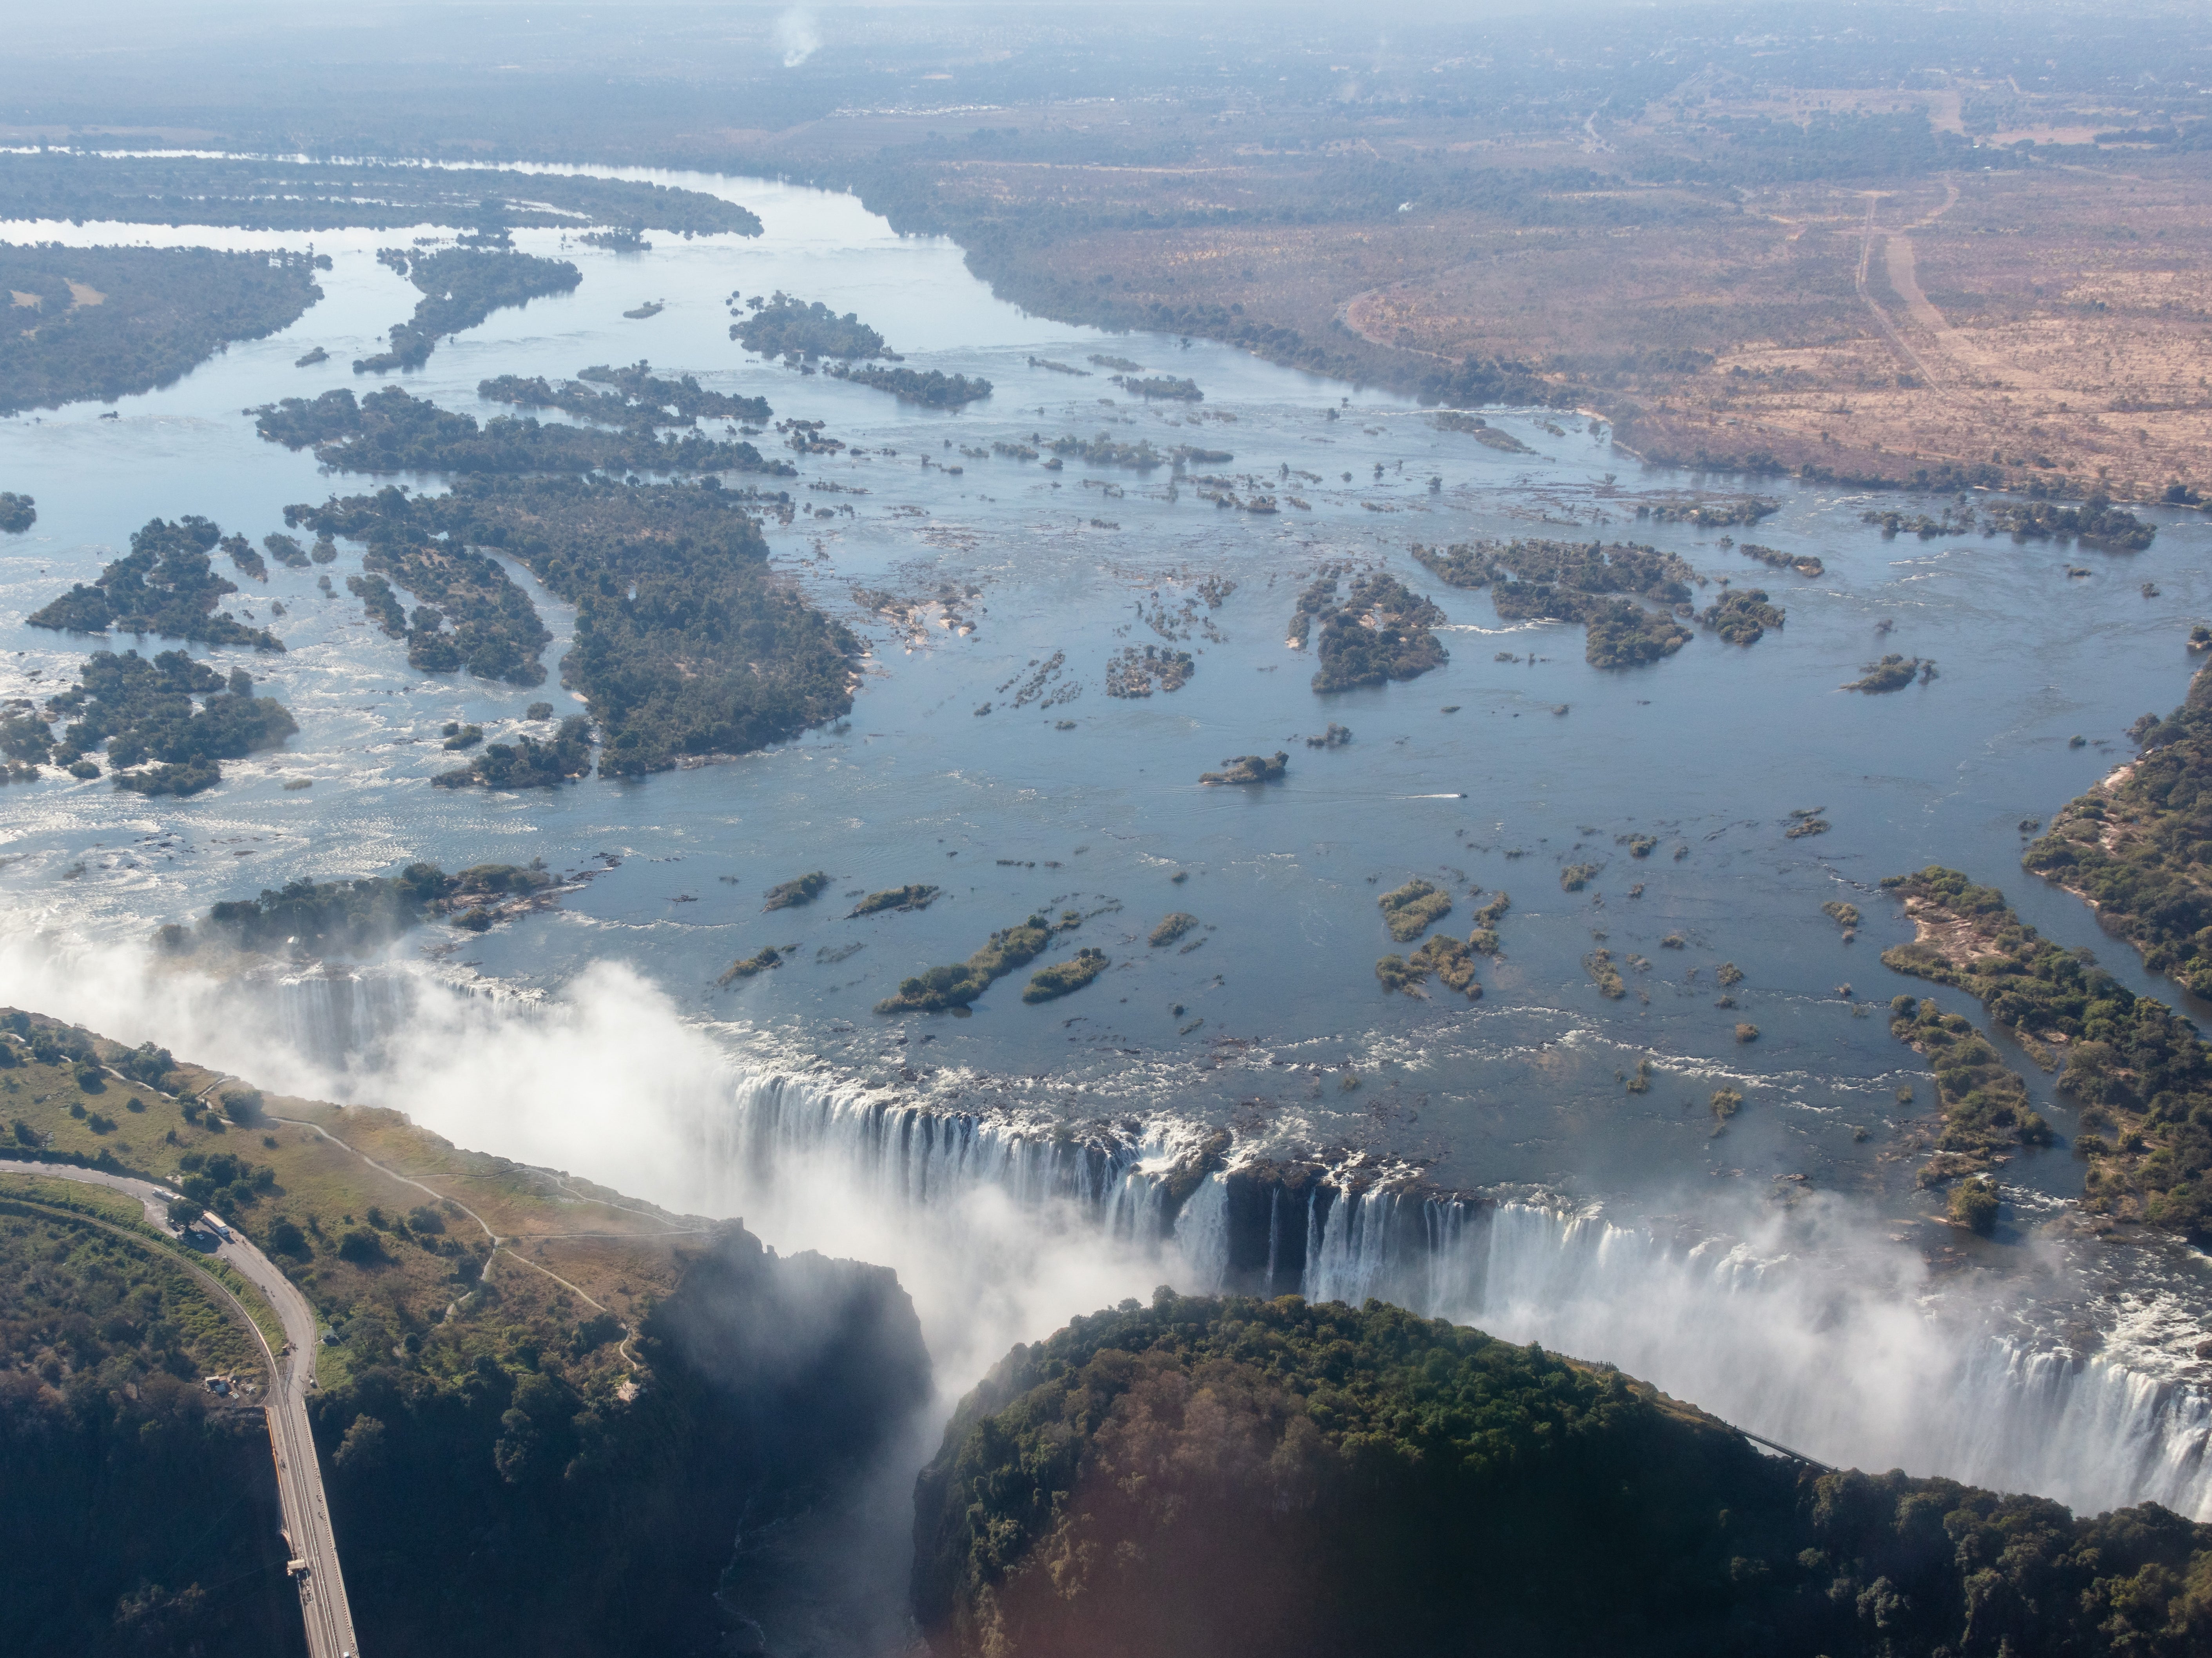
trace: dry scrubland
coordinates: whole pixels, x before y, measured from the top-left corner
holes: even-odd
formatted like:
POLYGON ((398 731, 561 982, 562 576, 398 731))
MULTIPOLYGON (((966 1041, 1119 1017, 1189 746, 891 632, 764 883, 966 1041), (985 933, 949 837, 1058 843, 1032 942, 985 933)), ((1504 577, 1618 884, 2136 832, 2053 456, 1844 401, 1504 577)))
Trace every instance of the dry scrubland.
MULTIPOLYGON (((1917 468, 1996 466, 2015 488, 2063 475, 2127 499, 2156 496, 2172 481, 2212 485, 2212 166, 2203 151, 2087 146, 2089 132, 2130 116, 2012 111, 2006 134, 2074 143, 2085 159, 1982 167, 1984 152, 1957 150, 1958 167, 1780 183, 1654 183, 1703 132, 1672 107, 1589 135, 1531 137, 1467 121, 1365 118, 1356 138, 1270 143, 1169 103, 1131 107, 1112 123, 1083 107, 830 118, 772 140, 741 136, 785 167, 860 173, 862 193, 901 224, 951 233, 1002 294, 1043 314, 1237 338, 1261 355, 1367 381, 1412 386, 1474 358, 1529 370, 1522 390, 1614 417, 1621 442, 1653 459, 1820 468, 1844 477, 1909 478, 1917 468), (1085 146, 1128 157, 1173 154, 1171 161, 1085 159, 1085 146), (1387 185, 1415 194, 1403 210, 1375 198, 1387 185)), ((1955 131, 1960 94, 1784 94, 1705 106, 1698 121, 1926 112, 1933 133, 1955 131)))

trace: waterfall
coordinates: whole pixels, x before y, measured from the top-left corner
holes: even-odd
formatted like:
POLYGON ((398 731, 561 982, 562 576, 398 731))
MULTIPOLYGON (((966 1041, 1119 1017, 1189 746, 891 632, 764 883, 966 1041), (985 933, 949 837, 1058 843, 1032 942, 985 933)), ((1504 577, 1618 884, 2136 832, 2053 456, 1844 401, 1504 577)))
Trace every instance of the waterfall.
POLYGON ((2200 1387, 2056 1345, 2045 1345, 1893 1282, 1868 1285, 1813 1261, 1762 1254, 1740 1241, 1672 1246, 1646 1230, 1528 1204, 1477 1205, 1372 1190, 1311 1205, 1315 1237, 1300 1289, 1310 1299, 1354 1302, 1376 1295, 1423 1313, 1620 1368, 1742 1427, 1832 1463, 1940 1474, 1999 1489, 2034 1491, 2087 1511, 2152 1499, 2196 1519, 2212 1518, 2212 1401, 2200 1387))

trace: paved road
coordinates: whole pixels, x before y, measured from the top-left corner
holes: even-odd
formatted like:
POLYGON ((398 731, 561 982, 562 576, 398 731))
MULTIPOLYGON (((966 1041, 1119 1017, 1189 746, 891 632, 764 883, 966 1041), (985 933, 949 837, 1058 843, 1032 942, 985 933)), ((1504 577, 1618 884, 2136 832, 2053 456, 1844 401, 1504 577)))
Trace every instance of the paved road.
MULTIPOLYGON (((234 1231, 215 1253, 259 1289, 280 1318, 287 1339, 283 1354, 270 1353, 265 1338, 248 1319, 268 1357, 275 1389, 266 1408, 286 1532, 293 1558, 307 1564, 297 1582, 310 1658, 356 1658, 359 1651, 329 1517, 327 1501, 306 1408, 318 1338, 315 1317, 306 1298, 272 1261, 234 1231)), ((0 1172, 24 1173, 103 1187, 139 1199, 152 1225, 167 1231, 167 1203, 175 1194, 144 1181, 97 1170, 0 1158, 0 1172)))

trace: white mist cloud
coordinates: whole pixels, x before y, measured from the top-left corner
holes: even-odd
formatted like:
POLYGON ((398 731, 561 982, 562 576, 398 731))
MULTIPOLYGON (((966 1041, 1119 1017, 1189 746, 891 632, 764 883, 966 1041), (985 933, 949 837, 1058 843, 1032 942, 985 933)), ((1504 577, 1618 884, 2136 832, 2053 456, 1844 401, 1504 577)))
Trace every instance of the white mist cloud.
POLYGON ((821 46, 821 39, 811 14, 804 7, 794 7, 780 15, 775 26, 775 42, 783 53, 783 65, 787 68, 794 68, 805 63, 821 46))

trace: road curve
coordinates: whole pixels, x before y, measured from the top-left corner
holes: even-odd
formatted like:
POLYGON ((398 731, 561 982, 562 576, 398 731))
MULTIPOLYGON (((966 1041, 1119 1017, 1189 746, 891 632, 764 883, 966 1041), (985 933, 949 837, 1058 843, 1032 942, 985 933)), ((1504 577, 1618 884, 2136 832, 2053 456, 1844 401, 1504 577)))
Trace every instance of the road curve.
MULTIPOLYGON (((280 1318, 287 1339, 283 1354, 271 1353, 258 1327, 247 1319, 264 1350, 275 1385, 266 1409, 286 1533, 294 1560, 306 1562, 306 1571, 295 1575, 310 1658, 356 1658, 359 1652, 306 1406, 313 1379, 318 1326, 311 1306, 297 1287, 258 1248, 234 1230, 215 1254, 259 1289, 280 1318)), ((0 1159, 0 1172, 21 1173, 103 1187, 140 1199, 151 1225, 167 1232, 167 1204, 176 1194, 144 1180, 65 1165, 0 1159)))

